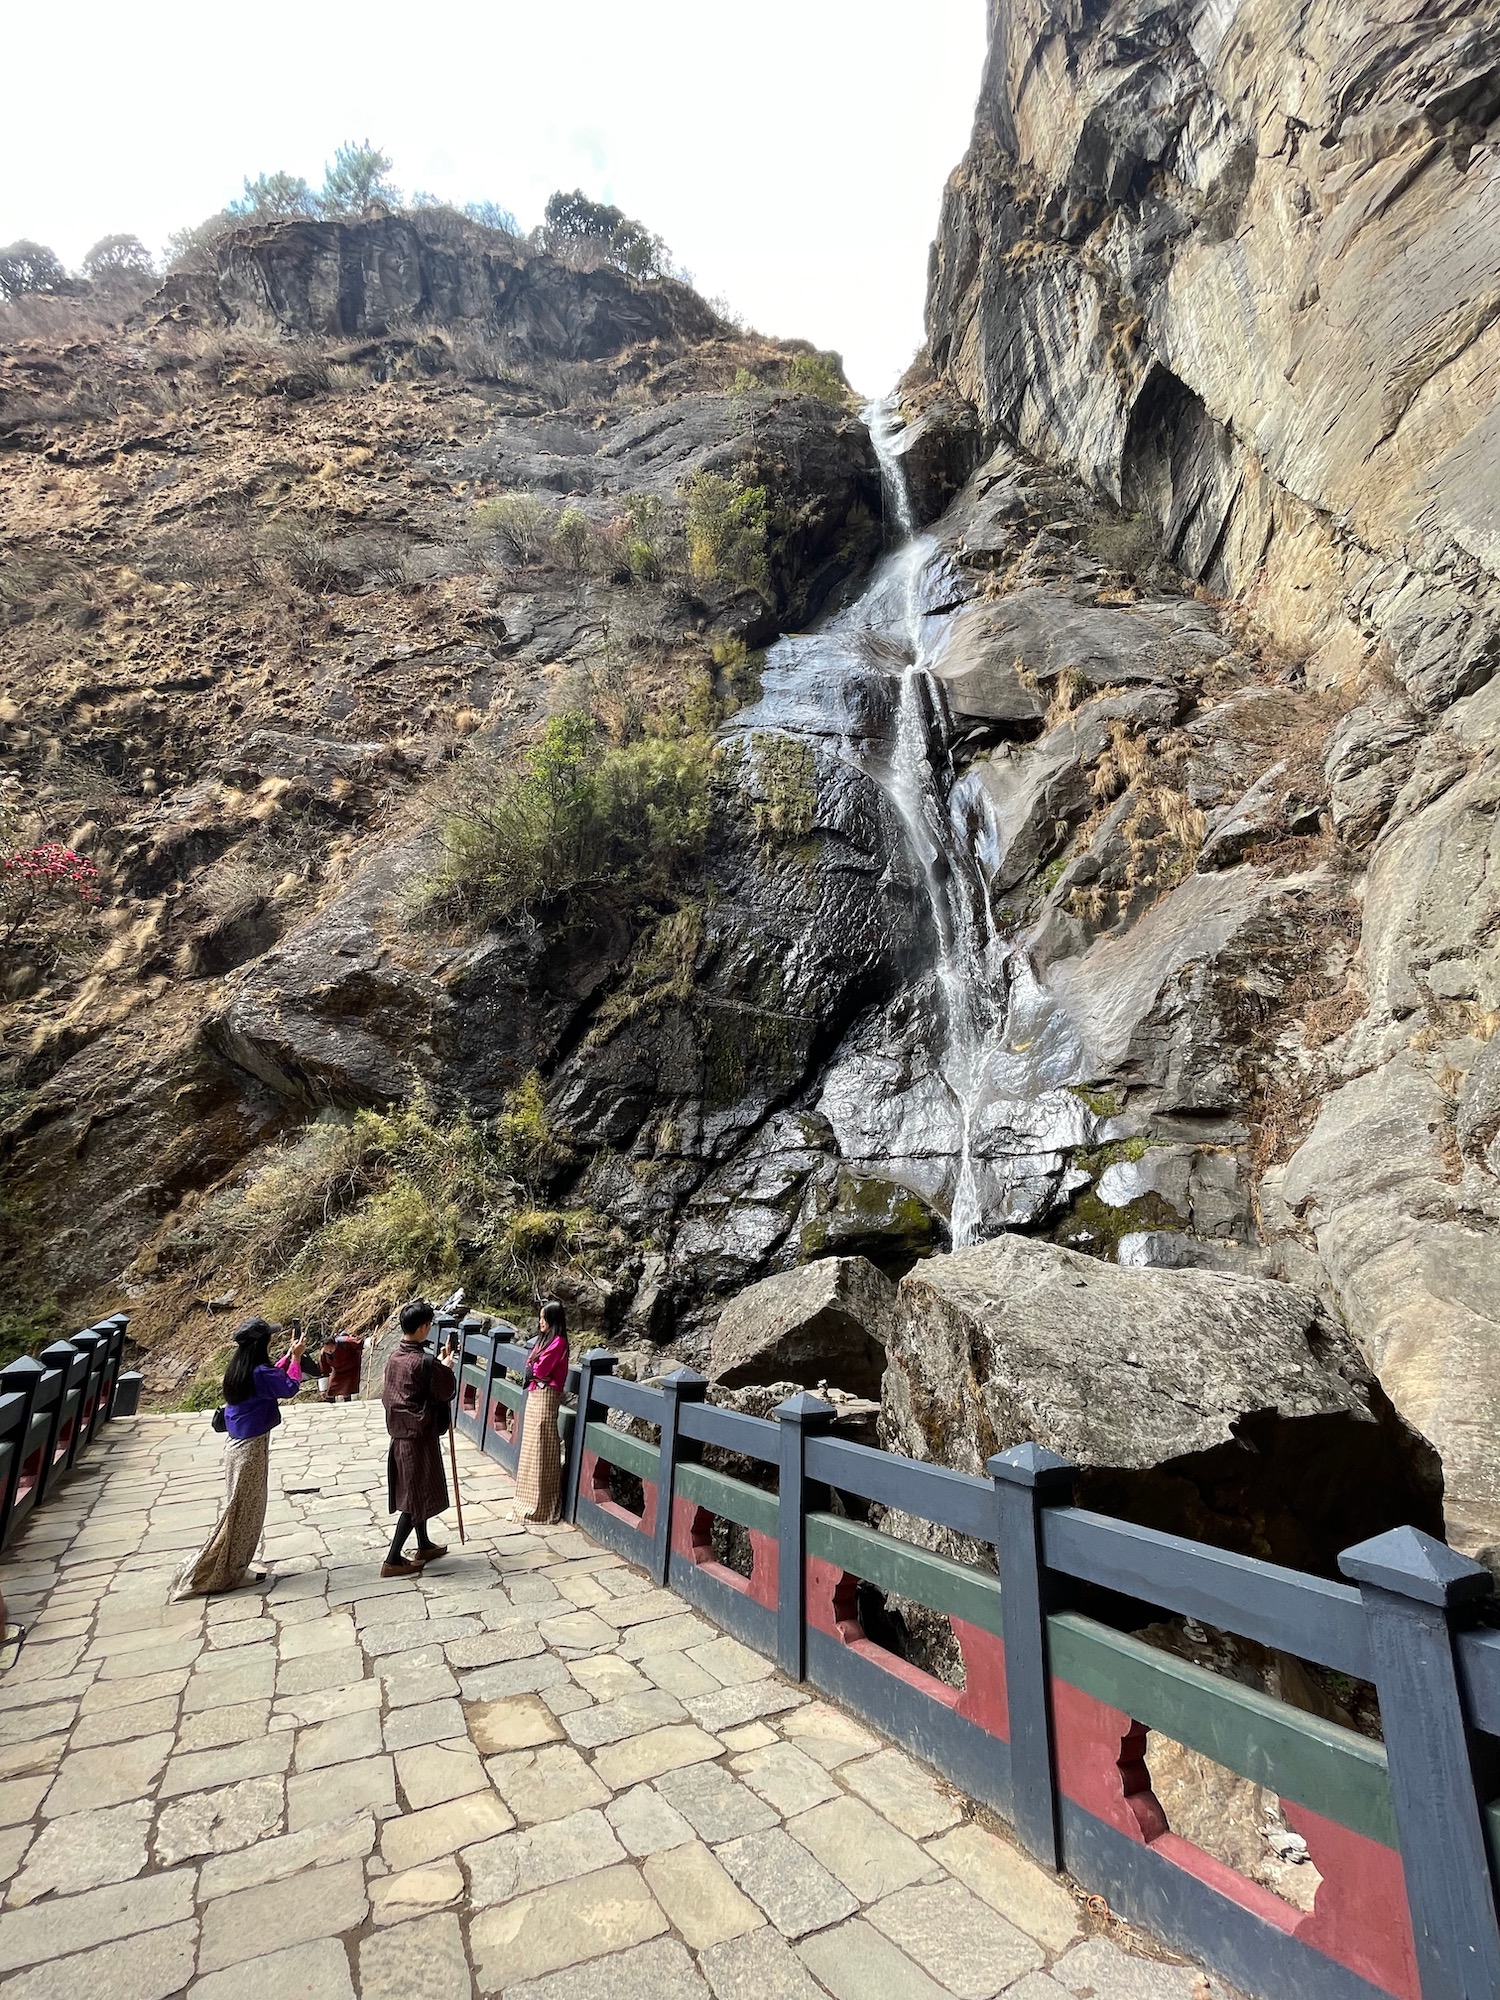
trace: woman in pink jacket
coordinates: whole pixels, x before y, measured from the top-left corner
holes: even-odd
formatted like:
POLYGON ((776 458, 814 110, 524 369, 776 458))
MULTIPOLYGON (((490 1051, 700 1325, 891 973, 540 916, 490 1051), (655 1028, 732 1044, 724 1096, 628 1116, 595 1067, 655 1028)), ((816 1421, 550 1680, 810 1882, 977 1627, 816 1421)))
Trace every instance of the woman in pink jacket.
POLYGON ((516 1479, 515 1517, 530 1523, 551 1525, 560 1519, 561 1493, 561 1456, 558 1419, 569 1368, 569 1354, 564 1307, 557 1300, 549 1300, 540 1307, 538 1337, 530 1352, 525 1374, 526 1400, 523 1417, 521 1450, 516 1479))

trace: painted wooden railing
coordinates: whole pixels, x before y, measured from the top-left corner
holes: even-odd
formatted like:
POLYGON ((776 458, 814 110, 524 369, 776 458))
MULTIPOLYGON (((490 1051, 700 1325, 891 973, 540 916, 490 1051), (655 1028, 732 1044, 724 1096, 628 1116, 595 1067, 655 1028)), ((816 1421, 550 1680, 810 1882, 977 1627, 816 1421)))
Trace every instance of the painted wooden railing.
POLYGON ((122 1313, 43 1349, 37 1357, 23 1356, 0 1370, 0 1549, 9 1545, 34 1508, 58 1489, 119 1402, 134 1413, 140 1378, 120 1375, 128 1321, 122 1313))
MULTIPOLYGON (((812 1395, 794 1396, 765 1421, 709 1406, 704 1378, 682 1370, 649 1387, 614 1378, 614 1356, 587 1353, 569 1381, 578 1401, 565 1444, 566 1516, 755 1648, 907 1747, 1008 1821, 1034 1857, 1106 1897, 1114 1909, 1268 2000, 1498 2000, 1500 1984, 1495 1866, 1500 1846, 1500 1633, 1481 1622, 1495 1601, 1488 1572, 1413 1528, 1387 1533, 1345 1553, 1340 1584, 1082 1510, 1072 1504, 1073 1467, 1034 1445, 999 1454, 983 1479, 912 1461, 833 1437, 834 1411, 812 1395), (1174 1832, 1150 1785, 1152 1729, 1275 1794, 1322 1880, 1306 1913, 1174 1832), (1380 1743, 1145 1643, 1085 1613, 1087 1585, 1134 1602, 1140 1624, 1175 1613, 1376 1685, 1385 1737, 1380 1743), (962 1666, 962 1686, 950 1685, 875 1642, 861 1620, 861 1583, 947 1619, 962 1666), (851 1518, 851 1503, 874 1503, 993 1551, 994 1567, 937 1554, 851 1518), (719 1559, 716 1522, 741 1530, 748 1575, 719 1559), (767 1486, 700 1463, 705 1446, 747 1460, 767 1486), (609 1423, 611 1412, 654 1428, 654 1443, 609 1423)), ((459 1428, 512 1468, 519 1452, 525 1348, 469 1322, 463 1327, 459 1428)))

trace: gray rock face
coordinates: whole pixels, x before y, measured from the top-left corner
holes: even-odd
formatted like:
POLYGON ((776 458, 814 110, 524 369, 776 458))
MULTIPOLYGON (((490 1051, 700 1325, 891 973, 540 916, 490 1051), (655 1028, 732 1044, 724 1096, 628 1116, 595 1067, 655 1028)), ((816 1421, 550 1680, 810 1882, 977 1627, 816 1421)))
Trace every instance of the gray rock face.
POLYGON ((864 1257, 832 1257, 765 1279, 742 1292, 723 1309, 713 1334, 708 1369, 710 1379, 729 1388, 788 1381, 811 1387, 824 1380, 857 1394, 879 1394, 895 1287, 864 1257))
POLYGON ((1341 1540, 1370 1532, 1365 1507, 1385 1505, 1392 1520, 1439 1518, 1436 1455, 1394 1416, 1352 1342, 1316 1298, 1273 1281, 1208 1271, 1113 1267, 1050 1244, 1009 1236, 921 1264, 900 1285, 884 1385, 882 1427, 888 1447, 978 1473, 991 1453, 1021 1441, 1041 1443, 1084 1466, 1084 1499, 1139 1519, 1192 1521, 1208 1538, 1328 1568, 1341 1540), (1350 1482, 1349 1505, 1338 1496, 1339 1466, 1350 1482))
POLYGON ((1483 469, 1493 449, 1500 185, 1493 168, 1493 10, 1447 0, 1403 12, 1317 0, 1277 6, 1194 4, 1147 17, 1125 0, 1080 15, 1034 0, 992 10, 992 45, 972 148, 947 190, 928 297, 929 350, 937 373, 972 406, 987 437, 1000 430, 1158 522, 1168 556, 1221 590, 1257 585, 1258 607, 1289 642, 1326 650, 1378 635, 1417 704, 1433 710, 1483 684, 1500 658, 1493 483, 1483 469))
MULTIPOLYGON (((1178 830, 1196 875, 1139 892, 1146 773, 1103 815, 1078 803, 1105 763, 1089 713, 1141 676, 1070 630, 1073 672, 1111 690, 1079 711, 1076 751, 1055 730, 972 763, 961 787, 995 886, 1011 897, 1053 855, 1067 862, 1023 942, 1045 990, 1075 1027, 1085 1081, 1126 1083, 1132 1117, 1216 1119, 1221 1139, 1246 1117, 1274 1160, 1253 1202, 1262 1244, 1225 1248, 1147 1215, 1117 1249, 1140 1266, 1262 1260, 1325 1288, 1400 1410, 1443 1449, 1449 1534, 1466 1549, 1500 1550, 1499 1162, 1489 1048, 1500 1006, 1494 901, 1500 587, 1491 460, 1500 406, 1500 180, 1494 174, 1496 13, 1445 0, 1399 15, 1373 5, 1194 3, 1149 15, 1123 0, 1083 13, 1020 0, 991 14, 991 48, 971 152, 950 182, 932 268, 927 377, 909 379, 912 408, 966 401, 992 460, 961 502, 975 556, 1011 578, 1024 549, 1040 460, 1133 516, 1112 566, 1149 531, 1172 562, 1220 596, 1237 597, 1290 663, 1270 685, 1225 688, 1221 669, 1174 660, 1161 682, 1189 695, 1175 725, 1190 747, 1176 783, 1201 825, 1178 830), (1304 687, 1324 705, 1292 720, 1284 689, 1304 687)), ((1008 657, 990 604, 971 607, 948 687, 975 727, 1019 737, 1045 642, 1008 657)), ((1140 730, 1156 757, 1167 733, 1140 730)))
POLYGON ((685 286, 669 281, 641 285, 608 267, 583 274, 501 235, 421 214, 349 222, 298 220, 235 230, 214 244, 212 270, 171 277, 153 306, 248 330, 296 336, 377 337, 414 327, 472 325, 500 338, 513 356, 587 361, 608 356, 635 342, 664 338, 705 339, 720 327, 710 308, 685 286))

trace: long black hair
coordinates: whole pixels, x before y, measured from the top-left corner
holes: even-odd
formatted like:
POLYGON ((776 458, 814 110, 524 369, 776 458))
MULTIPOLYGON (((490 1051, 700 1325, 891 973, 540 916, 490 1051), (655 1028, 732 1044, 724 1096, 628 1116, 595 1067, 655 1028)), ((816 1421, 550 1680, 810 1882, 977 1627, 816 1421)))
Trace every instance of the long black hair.
POLYGON ((566 1314, 562 1303, 555 1299, 549 1299, 542 1304, 539 1310, 539 1314, 542 1326, 545 1330, 542 1337, 546 1338, 566 1333, 566 1314))
POLYGON ((252 1396, 255 1369, 269 1364, 269 1345, 274 1329, 267 1321, 258 1318, 244 1322, 235 1332, 235 1351, 226 1369, 222 1392, 226 1404, 244 1402, 252 1396))

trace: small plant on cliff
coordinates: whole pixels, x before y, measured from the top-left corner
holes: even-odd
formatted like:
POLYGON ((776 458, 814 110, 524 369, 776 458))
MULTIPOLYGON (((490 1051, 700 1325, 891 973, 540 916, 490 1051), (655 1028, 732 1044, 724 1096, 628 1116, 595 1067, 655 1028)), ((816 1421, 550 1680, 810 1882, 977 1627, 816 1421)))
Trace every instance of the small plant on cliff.
POLYGON ((482 540, 493 540, 506 553, 521 563, 534 563, 545 554, 551 542, 556 517, 552 509, 535 494, 511 490, 478 503, 472 515, 472 531, 482 540))
POLYGON ((462 1110, 446 1118, 420 1083, 407 1101, 384 1110, 363 1110, 348 1120, 320 1119, 279 1150, 243 1191, 219 1207, 220 1232, 241 1243, 241 1260, 271 1313, 303 1315, 315 1331, 326 1331, 344 1318, 378 1319, 412 1290, 465 1284, 472 1295, 500 1299, 534 1295, 557 1259, 573 1256, 589 1218, 544 1208, 538 1192, 569 1156, 551 1137, 539 1080, 531 1075, 511 1094, 500 1117, 488 1126, 462 1110))
POLYGON ((615 206, 593 202, 579 190, 554 193, 548 201, 540 234, 542 246, 556 256, 610 264, 632 277, 644 280, 659 279, 670 274, 671 256, 662 240, 615 206))
POLYGON ((719 474, 700 471, 688 485, 685 523, 691 575, 699 584, 725 583, 737 589, 766 590, 769 576, 770 500, 763 485, 743 485, 719 474))
POLYGON ((58 842, 49 840, 30 846, 18 846, 0 854, 0 951, 22 941, 40 942, 78 913, 95 908, 99 902, 99 872, 95 863, 58 842))
POLYGON ((808 395, 842 407, 851 401, 851 392, 844 378, 841 358, 836 354, 819 352, 794 356, 787 370, 786 386, 795 393, 808 395))
POLYGON ((16 299, 28 294, 55 292, 65 283, 66 274, 60 259, 50 248, 30 240, 22 239, 0 250, 0 298, 16 299))
POLYGON ((324 183, 318 199, 319 210, 325 216, 359 218, 373 203, 380 202, 389 207, 399 206, 400 195, 388 178, 393 161, 367 139, 360 142, 347 142, 337 148, 333 159, 325 169, 324 183))
POLYGON ((451 914, 493 923, 554 902, 587 904, 624 897, 638 903, 660 893, 701 851, 707 827, 707 743, 697 738, 650 738, 620 746, 601 745, 594 718, 580 709, 554 716, 515 769, 471 769, 441 823, 444 858, 427 894, 429 902, 451 914))

